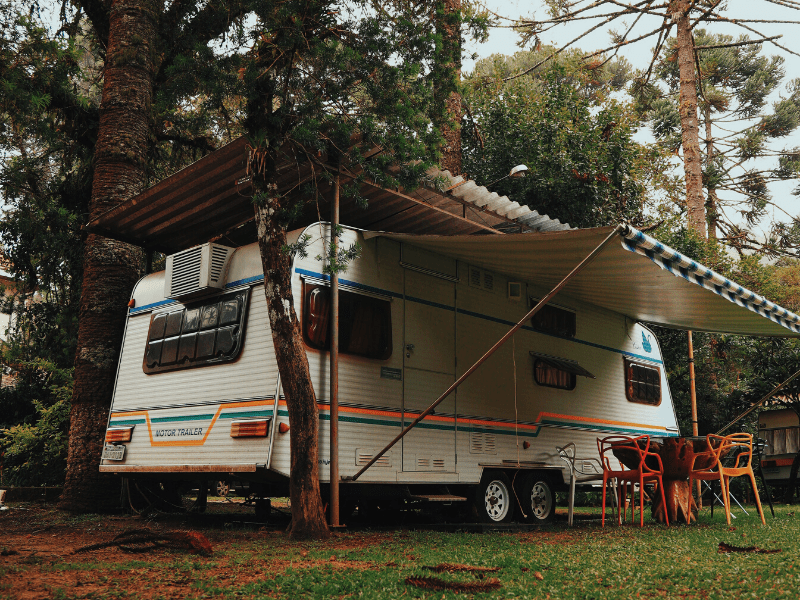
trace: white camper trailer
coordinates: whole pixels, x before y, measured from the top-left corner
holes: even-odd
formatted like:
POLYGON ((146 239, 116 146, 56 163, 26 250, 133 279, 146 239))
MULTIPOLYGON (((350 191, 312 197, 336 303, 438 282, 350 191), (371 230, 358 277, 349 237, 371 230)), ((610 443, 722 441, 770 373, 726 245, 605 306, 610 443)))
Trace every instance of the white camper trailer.
MULTIPOLYGON (((614 311, 564 297, 543 310, 426 419, 357 481, 343 487, 342 497, 367 502, 374 497, 415 499, 484 497, 480 486, 499 485, 503 505, 481 516, 500 521, 523 515, 544 521, 553 515, 554 490, 564 487, 565 475, 556 448, 574 442, 583 456, 596 454, 596 437, 612 433, 678 435, 678 429, 658 344, 651 330, 614 311), (520 498, 535 498, 515 508, 512 480, 520 498)), ((100 469, 133 477, 199 476, 220 479, 236 477, 264 484, 266 495, 285 496, 290 466, 288 417, 275 359, 263 289, 260 257, 256 243, 234 250, 210 243, 169 257, 166 271, 145 276, 136 286, 127 323, 109 423, 109 441, 128 439, 107 449, 100 469)), ((346 228, 342 244, 360 243, 363 253, 340 279, 340 473, 351 476, 455 380, 550 289, 533 281, 511 280, 506 275, 407 243, 346 228)), ((317 224, 291 234, 294 240, 305 232, 314 238, 307 257, 294 259, 293 292, 320 410, 320 480, 329 481, 328 324, 329 282, 316 258, 328 236, 327 225, 317 224)))
MULTIPOLYGON (((389 501, 472 501, 482 520, 500 522, 517 517, 543 521, 554 516, 554 494, 569 478, 556 449, 575 442, 578 456, 596 456, 596 438, 614 434, 679 435, 658 341, 639 320, 694 329, 770 335, 798 334, 800 319, 633 229, 600 229, 494 236, 412 236, 345 229, 341 244, 360 243, 364 252, 340 278, 339 467, 342 477, 355 474, 426 408, 602 240, 617 237, 556 297, 424 420, 355 481, 341 485, 342 505, 366 507, 389 501)), ((145 276, 136 286, 126 326, 101 470, 133 478, 245 479, 265 497, 286 495, 290 469, 288 416, 270 334, 257 244, 232 249, 209 243, 169 256, 166 271, 145 276)), ((293 232, 290 242, 307 233, 312 239, 307 258, 294 258, 292 286, 320 411, 320 480, 329 481, 329 393, 328 327, 329 280, 317 259, 329 234, 325 223, 293 232)))
POLYGON ((792 463, 800 449, 800 422, 796 410, 789 408, 773 410, 765 410, 759 413, 759 435, 766 443, 763 450, 761 461, 761 466, 764 477, 770 485, 779 486, 788 485, 792 463))

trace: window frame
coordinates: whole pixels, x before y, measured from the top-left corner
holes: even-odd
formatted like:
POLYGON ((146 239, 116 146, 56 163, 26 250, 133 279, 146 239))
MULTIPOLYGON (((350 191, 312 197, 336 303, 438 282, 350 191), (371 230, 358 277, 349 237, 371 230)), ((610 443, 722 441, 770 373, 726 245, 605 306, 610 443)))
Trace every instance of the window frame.
MULTIPOLYGON (((340 344, 339 353, 349 356, 355 356, 369 360, 375 360, 386 361, 390 359, 393 353, 392 308, 391 297, 385 297, 369 293, 364 293, 349 286, 339 286, 340 327, 340 344), (344 295, 348 295, 386 304, 386 313, 388 317, 386 346, 382 354, 377 356, 349 351, 341 347, 342 337, 341 333, 342 317, 341 311, 343 303, 342 299, 344 295)), ((310 348, 322 352, 330 352, 330 322, 327 326, 328 330, 325 344, 319 344, 310 339, 307 332, 309 309, 308 304, 311 292, 316 289, 322 289, 327 290, 330 298, 330 285, 327 281, 308 278, 303 278, 301 326, 304 344, 310 348)))
MULTIPOLYGON (((234 362, 240 358, 245 341, 249 308, 250 286, 246 288, 230 291, 183 304, 179 304, 181 310, 171 310, 151 313, 142 363, 143 373, 150 375, 188 369, 192 369, 234 362), (234 328, 235 339, 233 348, 229 354, 220 355, 216 353, 208 358, 178 361, 165 365, 148 366, 148 352, 152 338, 154 320, 162 315, 170 316, 178 313, 182 314, 179 335, 168 338, 177 340, 177 351, 179 354, 181 346, 180 342, 184 333, 194 334, 199 337, 201 333, 214 330, 214 345, 216 349, 217 337, 216 333, 221 329, 234 328), (204 327, 202 322, 204 313, 203 309, 234 298, 241 298, 241 312, 237 321, 232 324, 219 325, 219 320, 223 311, 220 307, 216 318, 217 324, 211 327, 204 327), (198 310, 197 321, 194 328, 185 333, 183 330, 186 312, 198 310)), ((161 338, 162 342, 168 339, 165 331, 161 338)), ((199 341, 195 340, 195 352, 199 341)))
MULTIPOLYGON (((552 335, 566 339, 575 339, 577 336, 577 312, 571 309, 549 303, 543 306, 530 320, 530 326, 534 331, 548 335, 552 335), (546 311, 557 311, 571 316, 570 330, 566 333, 545 327, 538 327, 536 322, 537 316, 542 315, 546 311)), ((541 300, 531 297, 530 300, 531 306, 534 306, 541 300)))
POLYGON ((577 385, 577 375, 569 371, 563 369, 559 369, 541 358, 535 358, 533 366, 533 370, 534 380, 537 385, 554 389, 558 389, 568 391, 572 391, 576 389, 577 385), (539 365, 543 365, 545 367, 557 372, 564 373, 570 376, 569 382, 569 387, 541 382, 538 377, 538 369, 539 365))
POLYGON ((628 357, 623 357, 624 377, 624 384, 626 399, 630 402, 643 405, 657 407, 661 405, 663 401, 663 387, 661 377, 661 368, 657 365, 643 361, 638 360, 634 360, 628 357), (629 371, 632 377, 632 367, 636 367, 644 369, 648 369, 656 372, 658 384, 658 402, 655 403, 633 396, 630 384, 632 380, 629 376, 629 371))

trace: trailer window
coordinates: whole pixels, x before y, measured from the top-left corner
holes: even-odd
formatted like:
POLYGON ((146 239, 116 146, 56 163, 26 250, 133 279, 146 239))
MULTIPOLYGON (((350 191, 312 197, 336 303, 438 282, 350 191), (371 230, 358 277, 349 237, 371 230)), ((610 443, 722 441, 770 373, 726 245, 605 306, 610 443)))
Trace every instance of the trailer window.
POLYGON ((181 309, 167 313, 154 314, 151 319, 143 366, 144 372, 148 374, 209 365, 235 360, 238 356, 243 344, 245 318, 249 289, 187 305, 181 309))
POLYGON ((657 406, 661 404, 660 373, 660 369, 656 366, 639 363, 625 359, 626 396, 629 401, 657 406))
MULTIPOLYGON (((564 337, 574 338, 576 335, 576 314, 571 311, 563 309, 547 304, 540 309, 531 319, 531 323, 534 330, 564 337)), ((538 301, 534 299, 530 300, 534 303, 538 301)))
MULTIPOLYGON (((360 294, 339 290, 339 352, 349 354, 384 360, 390 358, 392 351, 391 318, 391 306, 389 301, 360 294)), ((303 333, 305 341, 310 347, 320 350, 330 350, 330 289, 326 286, 304 284, 304 296, 303 333)))
POLYGON ((536 359, 534 363, 534 378, 537 384, 548 387, 560 389, 573 390, 576 386, 576 375, 568 371, 556 367, 541 359, 536 359))

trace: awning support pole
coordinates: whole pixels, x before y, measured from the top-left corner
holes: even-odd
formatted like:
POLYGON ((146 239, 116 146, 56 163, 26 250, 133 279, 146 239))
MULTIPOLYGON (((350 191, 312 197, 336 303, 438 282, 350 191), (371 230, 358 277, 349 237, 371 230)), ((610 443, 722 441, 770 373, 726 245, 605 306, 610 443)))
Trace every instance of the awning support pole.
MULTIPOLYGON (((699 432, 698 427, 698 420, 696 394, 695 369, 694 364, 693 338, 692 330, 687 331, 688 343, 689 372, 690 394, 691 417, 692 429, 692 435, 697 437, 699 432)), ((702 509, 702 492, 700 480, 698 478, 696 487, 697 491, 697 501, 698 509, 702 509)))
POLYGON ((476 362, 468 369, 436 400, 386 446, 352 477, 344 477, 343 480, 350 481, 355 481, 411 430, 427 416, 463 382, 502 346, 530 319, 558 293, 562 290, 565 285, 597 256, 605 246, 624 230, 624 225, 618 225, 597 247, 546 295, 515 325, 499 340, 476 362))
POLYGON ((721 435, 728 429, 740 420, 752 412, 772 397, 779 391, 800 375, 800 369, 790 377, 776 387, 754 404, 717 432, 717 435, 721 435))
POLYGON ((331 262, 334 266, 330 274, 331 288, 331 333, 330 356, 330 528, 339 528, 339 473, 338 450, 338 371, 339 325, 339 298, 338 275, 338 242, 337 231, 339 224, 340 176, 337 169, 334 184, 334 192, 331 209, 331 247, 332 257, 331 262))

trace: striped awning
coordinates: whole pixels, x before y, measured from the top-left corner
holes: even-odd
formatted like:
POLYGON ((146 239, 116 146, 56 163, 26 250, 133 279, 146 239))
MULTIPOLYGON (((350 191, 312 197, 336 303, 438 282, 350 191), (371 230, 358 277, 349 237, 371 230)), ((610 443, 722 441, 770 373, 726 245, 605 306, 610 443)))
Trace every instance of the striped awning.
POLYGON ((762 296, 732 281, 653 238, 632 227, 628 226, 623 234, 623 246, 627 249, 648 258, 661 268, 673 274, 712 292, 733 303, 771 320, 795 333, 800 333, 800 316, 768 300, 762 296))
MULTIPOLYGON (((569 297, 625 315, 634 320, 673 328, 757 336, 800 337, 800 317, 631 227, 622 226, 619 241, 608 244, 585 269, 567 283, 555 302, 570 305, 569 297)), ((367 237, 378 235, 450 256, 471 265, 504 275, 511 281, 527 282, 528 297, 540 298, 556 285, 613 231, 614 227, 495 236, 422 236, 381 233, 365 233, 367 237)))

